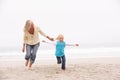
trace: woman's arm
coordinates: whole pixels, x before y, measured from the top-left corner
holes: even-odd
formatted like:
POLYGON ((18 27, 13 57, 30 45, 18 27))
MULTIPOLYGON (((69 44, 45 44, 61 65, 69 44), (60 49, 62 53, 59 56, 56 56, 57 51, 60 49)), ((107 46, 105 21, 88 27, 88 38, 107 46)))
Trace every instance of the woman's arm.
POLYGON ((48 36, 41 30, 40 29, 39 27, 38 30, 39 28, 39 33, 45 37, 52 41, 54 41, 54 38, 52 38, 48 36))
POLYGON ((25 51, 25 45, 27 44, 25 44, 27 41, 28 40, 27 35, 24 29, 23 41, 22 53, 23 52, 25 51))
POLYGON ((22 53, 23 52, 25 51, 25 43, 23 43, 22 53))

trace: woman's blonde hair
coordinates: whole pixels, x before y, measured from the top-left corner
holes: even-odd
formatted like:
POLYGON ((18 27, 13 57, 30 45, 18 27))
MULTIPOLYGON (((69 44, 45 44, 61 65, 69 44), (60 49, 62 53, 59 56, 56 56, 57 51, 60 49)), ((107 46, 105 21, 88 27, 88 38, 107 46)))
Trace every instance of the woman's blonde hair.
POLYGON ((31 26, 33 22, 31 20, 27 20, 24 27, 24 31, 26 32, 27 31, 28 32, 29 31, 31 26))

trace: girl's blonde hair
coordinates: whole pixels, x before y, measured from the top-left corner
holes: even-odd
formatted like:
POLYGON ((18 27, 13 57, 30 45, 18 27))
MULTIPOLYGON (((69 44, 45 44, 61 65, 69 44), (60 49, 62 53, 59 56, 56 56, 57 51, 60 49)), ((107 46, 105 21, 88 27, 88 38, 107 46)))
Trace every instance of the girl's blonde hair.
POLYGON ((60 38, 63 38, 64 40, 64 36, 61 34, 59 34, 56 39, 56 40, 60 40, 60 38))
POLYGON ((28 32, 29 31, 31 26, 33 22, 31 20, 27 20, 24 27, 24 31, 26 32, 27 31, 28 32))

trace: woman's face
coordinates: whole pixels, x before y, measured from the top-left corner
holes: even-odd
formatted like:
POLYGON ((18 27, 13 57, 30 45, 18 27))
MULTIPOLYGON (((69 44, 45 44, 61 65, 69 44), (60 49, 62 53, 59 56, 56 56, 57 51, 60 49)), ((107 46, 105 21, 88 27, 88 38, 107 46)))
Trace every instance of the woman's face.
POLYGON ((34 28, 34 25, 32 21, 31 24, 30 28, 34 28))

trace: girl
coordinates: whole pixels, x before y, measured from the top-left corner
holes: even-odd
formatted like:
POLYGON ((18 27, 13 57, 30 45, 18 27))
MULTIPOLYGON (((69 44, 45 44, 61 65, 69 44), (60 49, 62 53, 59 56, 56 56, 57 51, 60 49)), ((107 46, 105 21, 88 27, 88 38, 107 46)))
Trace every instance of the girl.
MULTIPOLYGON (((55 54, 57 61, 58 64, 61 64, 62 62, 61 69, 64 70, 66 69, 66 59, 64 51, 65 46, 79 46, 79 44, 66 44, 64 40, 64 36, 61 34, 60 33, 56 39, 57 40, 56 45, 56 49, 55 54)), ((42 42, 46 43, 50 43, 43 40, 42 42)))

